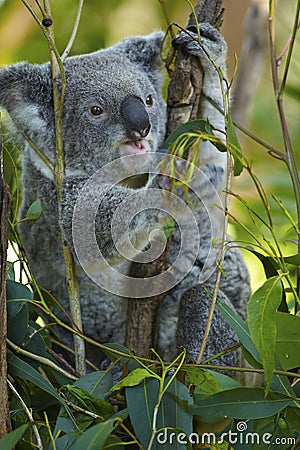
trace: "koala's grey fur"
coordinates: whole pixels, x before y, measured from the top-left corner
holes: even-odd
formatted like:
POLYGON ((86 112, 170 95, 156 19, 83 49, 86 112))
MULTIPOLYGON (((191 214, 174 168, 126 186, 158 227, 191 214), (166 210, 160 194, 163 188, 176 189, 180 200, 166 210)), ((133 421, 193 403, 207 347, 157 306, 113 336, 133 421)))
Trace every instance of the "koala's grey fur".
MULTIPOLYGON (((72 235, 72 216, 75 203, 81 189, 90 176, 107 163, 121 156, 138 141, 154 152, 160 148, 164 139, 166 116, 165 105, 161 92, 161 70, 160 51, 163 35, 160 31, 145 37, 128 38, 109 48, 90 54, 67 58, 64 64, 67 80, 62 128, 64 143, 66 174, 61 206, 59 211, 53 174, 32 148, 25 142, 22 177, 23 201, 20 216, 24 217, 29 206, 38 198, 42 200, 43 214, 36 223, 27 222, 20 223, 20 233, 34 274, 40 285, 52 291, 68 309, 59 225, 63 227, 66 237, 73 250, 72 235), (102 107, 99 117, 91 115, 91 106, 102 107), (153 104, 147 104, 148 95, 152 96, 153 104), (140 131, 133 130, 135 121, 140 131), (135 113, 134 104, 140 113, 135 113)), ((0 72, 0 105, 6 109, 12 119, 34 142, 51 163, 55 166, 55 138, 51 78, 49 64, 33 65, 24 62, 7 67, 0 72)), ((169 292, 162 306, 159 345, 168 358, 175 353, 177 345, 185 345, 194 358, 199 350, 211 300, 198 280, 211 243, 209 214, 201 204, 195 212, 201 237, 200 249, 193 268, 180 284, 169 292)), ((84 333, 102 342, 124 342, 127 300, 109 293, 94 284, 77 263, 78 282, 80 287, 84 333)), ((222 275, 220 297, 243 315, 249 295, 249 277, 239 251, 233 248, 226 252, 223 268, 226 278, 222 275)), ((117 258, 117 252, 111 238, 110 225, 115 208, 136 189, 120 183, 112 188, 102 204, 96 219, 96 233, 99 246, 107 259, 117 258)), ((181 34, 176 43, 199 57, 204 71, 203 93, 221 105, 221 92, 218 74, 199 45, 188 36, 181 34)), ((200 164, 222 196, 227 157, 206 141, 201 147, 200 164)), ((166 222, 166 214, 156 210, 148 210, 139 214, 131 224, 130 234, 138 253, 147 245, 149 231, 166 222)), ((214 317, 206 357, 216 354, 232 344, 236 339, 233 332, 217 311, 214 317)), ((220 35, 208 25, 203 25, 202 42, 217 64, 225 70, 226 44, 220 35)), ((224 119, 204 96, 202 103, 202 116, 219 129, 224 129, 224 119)), ((176 228, 170 246, 169 257, 171 264, 176 257, 180 243, 180 232, 176 228)), ((204 179, 201 185, 202 194, 214 201, 214 196, 204 179)), ((236 355, 223 356, 222 362, 228 364, 236 362, 236 355)), ((144 189, 155 186, 158 177, 150 177, 144 189)), ((216 211, 212 214, 222 229, 222 213, 216 211)), ((90 192, 90 203, 96 201, 98 192, 90 192)), ((130 264, 125 262, 121 270, 129 274, 130 264)), ((208 288, 213 285, 214 275, 207 282, 208 288)), ((18 140, 21 135, 15 132, 18 140)), ((107 179, 102 181, 105 187, 107 179)))

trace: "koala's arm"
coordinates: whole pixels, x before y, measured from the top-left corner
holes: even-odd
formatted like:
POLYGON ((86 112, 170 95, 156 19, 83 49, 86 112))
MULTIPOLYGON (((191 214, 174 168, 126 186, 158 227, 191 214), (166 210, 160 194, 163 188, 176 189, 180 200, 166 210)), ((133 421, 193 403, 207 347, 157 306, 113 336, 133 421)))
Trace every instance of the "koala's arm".
POLYGON ((78 245, 90 245, 90 235, 83 233, 74 241, 73 225, 74 213, 81 216, 76 218, 82 221, 83 227, 93 221, 96 240, 102 255, 114 265, 127 258, 133 258, 142 251, 149 241, 149 234, 154 229, 161 229, 170 217, 167 213, 159 209, 140 208, 140 199, 135 197, 137 190, 122 185, 112 186, 105 184, 98 184, 97 189, 89 188, 88 177, 80 176, 67 176, 65 180, 60 209, 60 223, 63 228, 68 243, 74 251, 78 245), (126 227, 126 217, 122 214, 116 214, 118 209, 124 201, 126 214, 130 223, 126 227), (124 250, 126 258, 121 256, 118 249, 124 250), (81 208, 74 208, 78 199, 81 208), (81 192, 85 188, 85 196, 81 198, 81 192), (130 207, 126 209, 126 200, 130 207), (132 211, 141 211, 136 215, 132 211), (101 203, 99 200, 105 192, 101 203), (111 232, 114 227, 114 233, 111 232))

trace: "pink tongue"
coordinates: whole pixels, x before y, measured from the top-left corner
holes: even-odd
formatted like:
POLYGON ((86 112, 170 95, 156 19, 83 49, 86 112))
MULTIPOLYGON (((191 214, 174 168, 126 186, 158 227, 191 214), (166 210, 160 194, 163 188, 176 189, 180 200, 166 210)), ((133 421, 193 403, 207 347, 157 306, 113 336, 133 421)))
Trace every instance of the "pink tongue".
POLYGON ((131 144, 132 145, 136 147, 141 150, 143 150, 145 148, 142 142, 138 140, 136 141, 132 141, 131 144))

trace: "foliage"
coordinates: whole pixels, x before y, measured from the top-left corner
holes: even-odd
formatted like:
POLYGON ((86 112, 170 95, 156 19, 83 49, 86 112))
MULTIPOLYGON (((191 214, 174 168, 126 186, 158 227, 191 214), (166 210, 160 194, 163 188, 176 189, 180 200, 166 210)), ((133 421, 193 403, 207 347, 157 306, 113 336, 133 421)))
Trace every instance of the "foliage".
MULTIPOLYGON (((17 257, 22 263, 22 274, 26 274, 30 282, 30 289, 15 276, 13 263, 8 265, 7 298, 8 320, 8 361, 11 419, 14 430, 8 435, 0 439, 0 448, 6 450, 14 448, 22 450, 36 448, 57 450, 64 449, 153 448, 231 448, 244 448, 263 449, 275 442, 281 449, 296 448, 291 438, 299 440, 300 427, 299 376, 294 369, 300 366, 299 310, 299 201, 297 197, 300 188, 293 164, 293 146, 271 150, 267 144, 262 143, 271 163, 274 156, 286 164, 292 178, 295 196, 294 203, 287 205, 277 196, 270 197, 265 191, 262 183, 240 148, 229 111, 225 111, 228 129, 226 147, 215 137, 211 125, 201 120, 187 124, 167 140, 166 145, 181 155, 196 141, 209 138, 221 151, 228 150, 233 156, 236 176, 243 170, 255 187, 257 208, 235 192, 229 192, 249 214, 249 223, 241 221, 230 211, 232 222, 242 229, 244 238, 238 243, 255 256, 258 265, 263 267, 264 283, 253 293, 248 306, 248 322, 244 321, 225 304, 217 299, 217 307, 238 336, 243 355, 249 366, 226 368, 233 373, 260 374, 261 387, 246 387, 219 371, 222 367, 210 364, 187 364, 185 350, 181 350, 173 361, 165 363, 154 350, 148 358, 138 358, 122 346, 97 344, 112 362, 107 370, 95 370, 82 377, 52 348, 56 338, 51 329, 56 325, 67 327, 57 316, 59 305, 57 300, 36 283, 25 255, 18 252, 22 247, 16 230, 19 199, 19 172, 14 162, 10 165, 9 178, 13 179, 13 208, 10 233, 17 257), (281 218, 289 232, 291 252, 287 253, 273 219, 270 201, 275 202, 281 212, 281 218), (119 363, 123 363, 122 379, 116 384, 113 380, 114 371, 119 363)), ((287 143, 289 135, 283 108, 280 99, 286 89, 277 79, 273 53, 273 78, 275 90, 282 87, 277 98, 283 133, 283 142, 287 143)), ((24 220, 38 220, 42 210, 38 199, 30 207, 24 220)), ((299 4, 298 0, 293 37, 290 44, 291 50, 299 21, 299 4)), ((274 3, 270 1, 271 26, 274 18, 274 3)), ((284 73, 288 73, 292 52, 287 60, 284 73)), ((270 42, 274 45, 275 35, 270 27, 270 42)), ((121 2, 117 0, 111 3, 112 8, 121 2)))

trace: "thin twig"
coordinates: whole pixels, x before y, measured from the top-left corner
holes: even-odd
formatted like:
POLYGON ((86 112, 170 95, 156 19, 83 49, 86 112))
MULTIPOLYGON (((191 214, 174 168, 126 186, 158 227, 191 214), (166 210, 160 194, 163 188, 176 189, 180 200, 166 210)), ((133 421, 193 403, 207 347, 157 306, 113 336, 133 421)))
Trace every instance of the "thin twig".
MULTIPOLYGON (((269 35, 271 54, 271 65, 273 85, 274 93, 280 120, 284 144, 285 150, 285 161, 289 170, 290 175, 294 191, 297 210, 297 215, 298 227, 300 230, 300 178, 291 141, 291 140, 283 106, 282 96, 289 67, 293 48, 293 42, 291 43, 289 51, 288 60, 285 69, 284 77, 280 88, 276 54, 275 19, 275 0, 270 0, 269 5, 269 35)), ((300 0, 298 0, 297 5, 296 18, 294 23, 294 27, 292 35, 293 40, 295 40, 300 11, 300 0)), ((297 268, 297 289, 298 301, 300 297, 300 268, 297 268)), ((298 241, 298 251, 300 254, 300 235, 298 241)))
POLYGON ((207 321, 203 338, 198 356, 195 364, 200 364, 203 357, 204 352, 208 342, 208 339, 211 326, 216 305, 217 298, 221 279, 222 271, 222 266, 224 261, 225 255, 225 245, 227 233, 228 223, 228 213, 227 215, 229 198, 228 192, 230 188, 232 176, 232 163, 230 154, 228 152, 227 157, 228 166, 224 203, 225 201, 224 210, 225 211, 224 218, 223 229, 222 233, 221 246, 220 256, 217 268, 217 273, 213 291, 212 299, 207 321))
MULTIPOLYGON (((58 205, 60 205, 62 196, 63 184, 65 173, 65 166, 62 130, 62 121, 64 98, 65 89, 66 85, 64 68, 61 59, 54 50, 55 46, 55 42, 53 28, 51 24, 48 28, 51 41, 48 41, 51 68, 52 72, 52 81, 55 124, 56 148, 56 185, 58 205), (60 95, 58 89, 57 78, 60 75, 62 82, 60 95)), ((66 240, 63 228, 61 226, 61 238, 66 274, 66 284, 68 289, 70 309, 73 320, 77 327, 82 331, 82 324, 79 289, 76 276, 74 259, 66 240)), ((86 371, 85 364, 85 347, 84 342, 81 338, 74 334, 75 362, 76 368, 81 375, 84 375, 86 371)), ((51 18, 50 0, 44 0, 44 9, 47 17, 51 18)))
POLYGON ((33 431, 35 435, 37 443, 37 445, 40 450, 44 449, 40 435, 37 427, 34 422, 34 419, 30 410, 27 406, 23 399, 14 386, 8 378, 7 381, 8 385, 21 404, 29 419, 33 424, 32 425, 33 431))
POLYGON ((299 434, 296 439, 294 444, 291 448, 291 450, 296 450, 300 441, 300 434, 299 434))
MULTIPOLYGON (((51 337, 51 342, 57 346, 68 352, 72 355, 75 356, 75 354, 74 350, 56 339, 51 337)), ((98 371, 99 369, 97 366, 87 359, 86 358, 86 363, 89 367, 95 371, 98 371)), ((47 351, 49 351, 53 352, 54 351, 50 349, 47 351)), ((56 355, 55 357, 57 357, 56 355)))
MULTIPOLYGON (((286 62, 282 79, 280 90, 280 97, 283 93, 285 88, 288 75, 292 58, 292 55, 294 47, 296 36, 297 30, 298 32, 299 23, 300 5, 300 1, 298 0, 296 10, 293 28, 288 49, 287 59, 286 62)), ((276 58, 276 62, 278 66, 278 58, 276 58)))
POLYGON ((35 354, 24 349, 15 344, 8 339, 7 340, 8 345, 17 353, 18 353, 31 359, 37 361, 41 364, 47 365, 49 367, 60 373, 66 377, 73 381, 75 381, 79 378, 73 375, 72 375, 61 368, 48 358, 35 354))
POLYGON ((79 3, 75 20, 72 32, 68 43, 61 57, 61 60, 64 61, 69 54, 75 40, 78 29, 81 16, 82 12, 83 4, 84 4, 84 0, 79 0, 79 3))
MULTIPOLYGON (((278 66, 280 65, 282 60, 284 56, 287 52, 289 49, 293 38, 293 34, 292 33, 286 43, 281 52, 276 59, 276 62, 278 66)), ((300 20, 298 20, 297 27, 298 30, 300 26, 300 20)))

